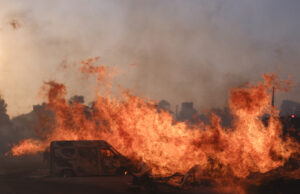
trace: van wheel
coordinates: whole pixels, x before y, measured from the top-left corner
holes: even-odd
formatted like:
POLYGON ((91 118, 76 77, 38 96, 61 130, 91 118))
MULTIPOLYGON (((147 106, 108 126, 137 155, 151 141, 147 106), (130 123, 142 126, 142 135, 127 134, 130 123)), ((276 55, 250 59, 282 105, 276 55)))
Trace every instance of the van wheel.
POLYGON ((127 173, 127 172, 126 168, 122 167, 120 167, 119 169, 118 167, 117 174, 119 175, 123 175, 124 177, 127 173))
POLYGON ((74 177, 75 175, 73 171, 68 169, 64 170, 63 170, 61 174, 61 176, 65 178, 70 177, 74 177))

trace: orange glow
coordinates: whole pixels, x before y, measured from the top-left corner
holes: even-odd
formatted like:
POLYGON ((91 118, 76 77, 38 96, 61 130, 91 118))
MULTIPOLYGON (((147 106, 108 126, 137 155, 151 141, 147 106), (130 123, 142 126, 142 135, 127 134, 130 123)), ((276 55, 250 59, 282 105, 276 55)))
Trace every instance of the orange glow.
MULTIPOLYGON (((48 146, 49 146, 47 142, 43 142, 38 140, 29 139, 25 139, 25 140, 20 141, 18 145, 13 147, 11 150, 11 152, 14 156, 18 156, 26 154, 35 154, 35 153, 44 151, 47 147, 48 146)), ((9 154, 10 153, 5 154, 8 156, 9 154)))
MULTIPOLYGON (((102 96, 99 91, 92 110, 86 110, 83 104, 75 103, 69 104, 66 98, 67 91, 64 85, 49 81, 44 88, 47 94, 47 108, 55 112, 55 123, 49 131, 40 132, 42 140, 33 140, 29 139, 22 141, 11 149, 11 153, 15 156, 26 154, 33 154, 44 150, 53 140, 89 140, 102 139, 107 141, 123 154, 131 159, 142 158, 151 167, 154 175, 167 175, 177 172, 184 173, 197 164, 204 170, 201 172, 214 176, 226 176, 245 177, 252 172, 266 172, 282 165, 289 158, 292 153, 297 151, 299 145, 290 139, 282 140, 281 135, 282 126, 277 116, 279 111, 270 106, 270 90, 274 83, 282 90, 287 90, 290 85, 290 81, 278 81, 276 74, 264 75, 264 82, 260 82, 255 85, 249 85, 243 88, 234 88, 230 90, 229 107, 234 117, 232 128, 221 128, 220 119, 217 115, 212 114, 210 124, 199 123, 191 127, 184 122, 174 121, 170 113, 162 111, 158 112, 155 102, 131 94, 129 90, 120 90, 120 97, 109 95, 102 96), (266 113, 271 114, 267 127, 262 123, 261 118, 266 113), (212 161, 220 165, 217 170, 215 165, 211 165, 212 161), (220 175, 212 175, 212 172, 218 172, 220 175)), ((108 67, 95 67, 87 61, 80 70, 84 73, 97 74, 100 85, 108 86, 104 83, 107 78, 108 67)))

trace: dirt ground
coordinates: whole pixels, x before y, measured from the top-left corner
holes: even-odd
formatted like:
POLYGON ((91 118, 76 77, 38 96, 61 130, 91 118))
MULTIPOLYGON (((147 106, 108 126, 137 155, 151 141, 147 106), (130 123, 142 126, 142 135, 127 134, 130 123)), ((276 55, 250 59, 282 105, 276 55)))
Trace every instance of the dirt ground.
POLYGON ((47 165, 43 164, 40 158, 36 157, 37 158, 25 158, 14 160, 15 159, 10 160, 0 161, 0 194, 89 194, 112 193, 216 193, 212 189, 203 187, 192 190, 181 190, 161 184, 156 185, 155 189, 151 188, 137 187, 133 187, 131 183, 133 178, 130 176, 113 176, 91 177, 71 177, 67 178, 55 177, 49 177, 48 169, 47 165))
POLYGON ((132 177, 130 176, 120 176, 98 177, 82 177, 62 178, 40 177, 34 176, 30 176, 27 174, 2 174, 0 177, 0 193, 3 194, 83 194, 116 193, 183 193, 215 193, 207 188, 203 188, 199 190, 190 191, 174 189, 164 185, 158 185, 155 190, 147 190, 143 188, 133 188, 130 186, 132 177))
POLYGON ((82 178, 65 178, 67 179, 59 178, 47 178, 29 177, 24 175, 16 174, 10 174, 6 175, 0 175, 0 193, 3 194, 66 194, 83 194, 87 193, 91 194, 98 193, 122 193, 126 192, 127 185, 128 180, 123 177, 104 177, 82 178))
MULTIPOLYGON (((47 165, 43 164, 41 158, 21 158, 23 159, 11 160, 0 160, 0 194, 89 194, 112 193, 176 193, 180 194, 185 193, 211 194, 218 193, 238 193, 237 191, 226 192, 222 190, 205 186, 198 186, 188 190, 182 190, 162 184, 155 184, 155 188, 133 187, 132 184, 132 176, 113 176, 91 177, 73 177, 67 178, 53 177, 49 177, 49 174, 47 165)), ((299 193, 300 185, 300 180, 293 180, 275 179, 277 180, 266 182, 260 186, 248 187, 246 193, 252 194, 261 193, 299 193)))

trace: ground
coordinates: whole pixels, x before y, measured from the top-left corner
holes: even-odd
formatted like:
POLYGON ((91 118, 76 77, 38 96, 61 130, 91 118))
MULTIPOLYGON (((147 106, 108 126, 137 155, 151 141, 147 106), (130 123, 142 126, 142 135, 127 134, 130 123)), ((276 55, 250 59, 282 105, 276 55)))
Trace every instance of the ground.
POLYGON ((133 178, 130 176, 113 176, 91 177, 70 177, 66 178, 56 177, 50 177, 46 165, 41 164, 39 158, 33 158, 22 159, 14 160, 7 160, 4 162, 0 162, 0 194, 88 194, 111 193, 188 193, 215 193, 212 189, 204 187, 197 188, 193 190, 181 190, 164 185, 158 184, 156 190, 150 189, 146 189, 142 187, 133 187, 131 183, 133 178))
MULTIPOLYGON (((233 190, 225 192, 224 188, 214 188, 210 186, 198 186, 188 189, 179 189, 162 184, 155 184, 156 189, 151 188, 137 187, 132 186, 132 176, 113 176, 91 177, 72 177, 66 178, 54 177, 50 177, 47 166, 41 162, 41 158, 22 158, 13 160, 8 159, 4 161, 0 159, 0 194, 89 194, 112 193, 173 193, 178 194, 195 193, 199 194, 230 193, 240 193, 237 191, 233 190)), ((269 179, 265 174, 261 185, 257 186, 248 184, 246 187, 245 193, 251 194, 262 193, 282 193, 286 194, 299 193, 300 185, 300 179, 288 179, 281 177, 269 179)), ((275 177, 271 172, 269 177, 275 177)))
MULTIPOLYGON (((133 188, 130 186, 132 177, 130 176, 119 176, 97 177, 81 177, 63 178, 43 177, 39 177, 29 176, 25 174, 2 174, 0 177, 0 193, 3 194, 66 194, 82 194, 117 193, 153 193, 153 190, 146 190, 143 188, 133 188)), ((207 188, 203 188, 199 190, 180 190, 163 185, 159 185, 157 190, 154 192, 165 193, 215 193, 207 188)))

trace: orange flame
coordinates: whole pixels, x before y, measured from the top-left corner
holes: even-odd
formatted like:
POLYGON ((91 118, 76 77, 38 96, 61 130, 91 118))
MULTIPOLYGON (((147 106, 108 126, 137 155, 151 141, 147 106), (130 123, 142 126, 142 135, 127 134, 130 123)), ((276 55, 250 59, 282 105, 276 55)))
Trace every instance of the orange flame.
MULTIPOLYGON (((66 89, 64 85, 53 82, 46 83, 47 87, 48 100, 47 107, 55 113, 55 126, 45 133, 42 140, 35 140, 29 139, 22 141, 11 149, 11 153, 15 156, 26 154, 36 153, 46 148, 52 140, 87 140, 102 139, 107 141, 123 154, 131 158, 142 158, 151 168, 154 175, 165 175, 177 172, 184 173, 196 164, 203 168, 203 173, 212 173, 231 174, 237 177, 245 177, 252 172, 265 172, 280 166, 299 148, 298 144, 288 138, 284 141, 281 137, 282 127, 276 115, 279 111, 270 106, 270 97, 269 90, 275 82, 278 89, 287 90, 290 85, 290 81, 283 82, 278 80, 277 75, 264 75, 264 82, 260 82, 256 85, 250 85, 244 88, 231 89, 230 93, 229 106, 234 118, 232 128, 221 128, 220 119, 217 115, 212 114, 210 124, 200 123, 192 127, 183 122, 175 122, 169 112, 162 111, 158 112, 154 102, 131 94, 127 91, 120 91, 121 99, 110 95, 103 97, 99 93, 92 109, 86 110, 85 106, 79 103, 69 104, 66 99, 66 89), (262 123, 261 117, 268 112, 271 116, 267 127, 262 123), (218 164, 212 165, 212 161, 218 164)), ((90 61, 83 64, 81 71, 85 73, 97 73, 99 81, 102 85, 106 77, 107 67, 93 67, 90 61)))
MULTIPOLYGON (((48 146, 49 146, 47 142, 43 142, 38 140, 28 139, 27 139, 20 141, 19 144, 12 147, 11 152, 13 156, 18 156, 26 154, 35 154, 35 153, 44 151, 47 147, 48 146)), ((10 153, 7 153, 6 156, 9 156, 10 153)))

